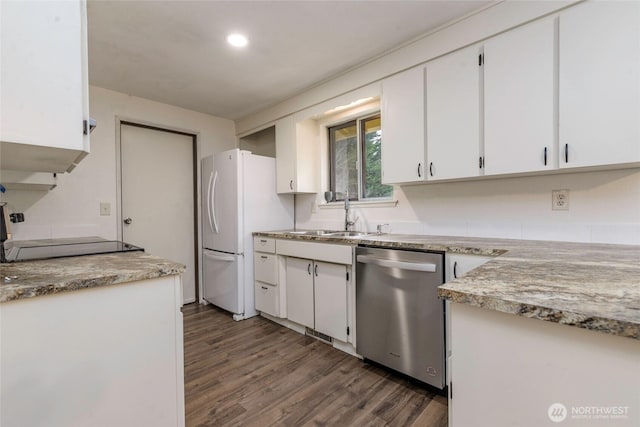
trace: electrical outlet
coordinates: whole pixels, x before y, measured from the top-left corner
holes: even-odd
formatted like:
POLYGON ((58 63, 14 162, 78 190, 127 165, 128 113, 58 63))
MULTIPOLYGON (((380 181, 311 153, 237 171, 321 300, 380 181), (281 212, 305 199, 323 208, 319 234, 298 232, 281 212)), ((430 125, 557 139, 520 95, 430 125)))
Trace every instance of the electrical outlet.
POLYGON ((552 210, 569 210, 569 189, 563 189, 561 190, 552 190, 552 210))
POLYGON ((110 216, 111 214, 111 210, 110 203, 106 202, 101 202, 100 205, 100 215, 103 216, 110 216))

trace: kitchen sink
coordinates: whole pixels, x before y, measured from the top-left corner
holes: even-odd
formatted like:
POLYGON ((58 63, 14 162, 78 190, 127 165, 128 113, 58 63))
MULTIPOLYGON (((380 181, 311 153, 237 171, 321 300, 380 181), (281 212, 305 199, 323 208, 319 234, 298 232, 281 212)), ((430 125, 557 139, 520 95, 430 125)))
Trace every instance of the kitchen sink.
POLYGON ((300 230, 296 231, 290 231, 286 232, 287 234, 298 235, 319 236, 325 236, 332 235, 337 232, 334 230, 300 230))
POLYGON ((342 231, 340 232, 334 232, 327 235, 327 236, 340 237, 359 237, 368 236, 376 233, 371 233, 356 231, 342 231))

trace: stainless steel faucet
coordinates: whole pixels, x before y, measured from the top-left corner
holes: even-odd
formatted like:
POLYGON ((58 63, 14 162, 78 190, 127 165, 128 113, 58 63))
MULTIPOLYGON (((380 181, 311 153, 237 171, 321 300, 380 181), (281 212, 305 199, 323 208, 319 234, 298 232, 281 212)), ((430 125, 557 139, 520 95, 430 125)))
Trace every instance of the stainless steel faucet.
POLYGON ((358 219, 358 217, 357 216, 353 222, 350 218, 350 207, 349 194, 348 189, 345 194, 344 204, 345 214, 345 222, 344 230, 346 231, 350 231, 353 226, 354 226, 358 219))

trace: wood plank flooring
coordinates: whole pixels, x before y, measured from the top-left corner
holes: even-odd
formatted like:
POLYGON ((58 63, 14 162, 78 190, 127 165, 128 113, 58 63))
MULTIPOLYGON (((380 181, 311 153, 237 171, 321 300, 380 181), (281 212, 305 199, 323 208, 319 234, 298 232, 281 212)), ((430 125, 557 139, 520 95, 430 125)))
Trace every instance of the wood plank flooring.
POLYGON ((183 307, 184 324, 186 427, 213 426, 403 426, 447 427, 447 406, 446 397, 435 394, 381 368, 367 364, 328 345, 290 330, 261 317, 235 322, 228 313, 211 306, 192 304, 183 307))

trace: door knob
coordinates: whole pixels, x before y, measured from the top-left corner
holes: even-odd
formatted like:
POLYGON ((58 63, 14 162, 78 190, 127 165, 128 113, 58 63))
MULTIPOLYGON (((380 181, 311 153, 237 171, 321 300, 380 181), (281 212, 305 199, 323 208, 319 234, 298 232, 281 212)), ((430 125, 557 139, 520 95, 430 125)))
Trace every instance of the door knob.
POLYGON ((132 219, 129 217, 128 217, 124 219, 123 222, 128 225, 130 225, 132 223, 132 219))

